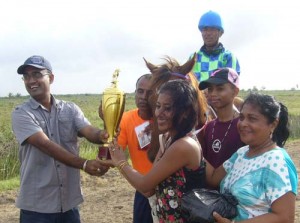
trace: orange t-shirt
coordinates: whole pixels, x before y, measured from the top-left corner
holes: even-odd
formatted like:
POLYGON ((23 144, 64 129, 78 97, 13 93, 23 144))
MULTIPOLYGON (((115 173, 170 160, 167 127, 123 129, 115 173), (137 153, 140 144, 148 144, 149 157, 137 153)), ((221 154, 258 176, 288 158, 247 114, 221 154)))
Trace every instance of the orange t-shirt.
POLYGON ((118 144, 125 150, 128 145, 128 147, 130 156, 133 166, 134 170, 135 169, 140 173, 144 175, 149 172, 152 166, 152 164, 149 160, 147 156, 147 150, 145 150, 139 149, 139 145, 137 136, 135 130, 135 128, 145 122, 146 120, 141 119, 138 114, 138 109, 134 109, 123 113, 123 115, 120 124, 120 133, 118 137, 118 144))

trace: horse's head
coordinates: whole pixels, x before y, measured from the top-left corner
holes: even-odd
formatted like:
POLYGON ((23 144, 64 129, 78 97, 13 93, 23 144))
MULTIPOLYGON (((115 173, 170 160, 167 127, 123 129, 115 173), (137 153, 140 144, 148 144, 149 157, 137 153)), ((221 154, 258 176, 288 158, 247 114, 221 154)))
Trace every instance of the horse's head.
POLYGON ((157 91, 163 83, 164 83, 170 80, 175 79, 181 78, 184 79, 189 79, 188 73, 192 70, 194 63, 195 62, 194 57, 189 60, 184 64, 180 66, 180 64, 174 59, 168 56, 167 55, 164 59, 166 63, 159 65, 155 65, 149 62, 144 59, 146 63, 146 65, 152 74, 151 87, 153 93, 150 95, 148 100, 149 104, 152 109, 152 114, 154 114, 155 106, 157 98, 157 91))
POLYGON ((166 63, 159 65, 155 65, 145 60, 146 64, 152 75, 151 83, 151 87, 152 93, 149 97, 148 100, 151 110, 149 116, 154 118, 153 119, 152 138, 150 148, 148 151, 148 155, 151 161, 153 161, 155 157, 159 147, 159 143, 158 138, 159 133, 154 115, 155 108, 158 95, 157 92, 161 85, 166 82, 170 80, 179 78, 184 79, 191 83, 198 93, 198 98, 200 109, 198 120, 199 123, 195 124, 203 125, 205 121, 205 114, 207 107, 206 99, 202 92, 198 88, 198 82, 195 76, 191 71, 194 65, 195 61, 196 53, 194 56, 185 63, 186 64, 181 65, 174 59, 168 56, 164 58, 166 63))

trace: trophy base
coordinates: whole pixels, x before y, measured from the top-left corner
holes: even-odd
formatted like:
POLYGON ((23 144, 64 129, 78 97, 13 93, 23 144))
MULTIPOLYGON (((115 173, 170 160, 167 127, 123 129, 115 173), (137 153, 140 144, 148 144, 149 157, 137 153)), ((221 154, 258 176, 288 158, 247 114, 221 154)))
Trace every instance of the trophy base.
POLYGON ((108 145, 104 144, 105 145, 100 145, 99 147, 98 154, 98 158, 101 160, 107 160, 111 159, 110 153, 109 150, 108 145))

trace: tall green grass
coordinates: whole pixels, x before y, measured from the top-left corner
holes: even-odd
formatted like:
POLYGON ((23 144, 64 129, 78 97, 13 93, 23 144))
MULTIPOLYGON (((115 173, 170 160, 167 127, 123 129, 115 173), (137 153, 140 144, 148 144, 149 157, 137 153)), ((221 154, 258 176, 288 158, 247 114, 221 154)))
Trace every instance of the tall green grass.
POLYGON ((19 167, 20 165, 18 159, 18 145, 13 134, 11 126, 11 113, 16 106, 29 98, 27 97, 17 97, 15 98, 1 98, 0 101, 0 180, 6 180, 18 176, 19 172, 19 167))
MULTIPOLYGON (((18 145, 13 134, 11 126, 11 113, 15 107, 28 99, 28 97, 8 97, 6 98, 0 98, 0 181, 6 181, 10 179, 15 179, 19 174, 19 170, 20 164, 18 160, 18 145)), ((291 139, 300 139, 300 91, 264 91, 264 93, 274 95, 276 99, 280 100, 282 102, 288 107, 290 115, 291 139)), ((57 98, 76 103, 83 111, 86 116, 93 125, 103 129, 103 122, 98 116, 98 106, 102 95, 88 94, 83 95, 58 95, 57 98)), ((98 151, 98 146, 90 143, 83 139, 80 139, 80 156, 90 159, 95 157, 98 151)), ((127 94, 126 101, 125 111, 129 110, 135 107, 134 94, 127 94)), ((241 91, 239 95, 244 98, 247 95, 248 91, 241 91)), ((15 183, 11 184, 15 186, 15 183)), ((0 185, 0 191, 2 186, 0 185)))

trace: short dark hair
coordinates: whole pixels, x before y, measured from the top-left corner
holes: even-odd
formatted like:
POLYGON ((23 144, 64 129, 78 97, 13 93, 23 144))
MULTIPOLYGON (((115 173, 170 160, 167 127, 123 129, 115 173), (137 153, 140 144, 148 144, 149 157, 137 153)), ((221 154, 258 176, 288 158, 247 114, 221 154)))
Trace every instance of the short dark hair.
POLYGON ((137 89, 138 82, 143 78, 148 79, 146 80, 150 80, 152 76, 152 74, 144 74, 138 78, 136 82, 136 87, 137 89))

